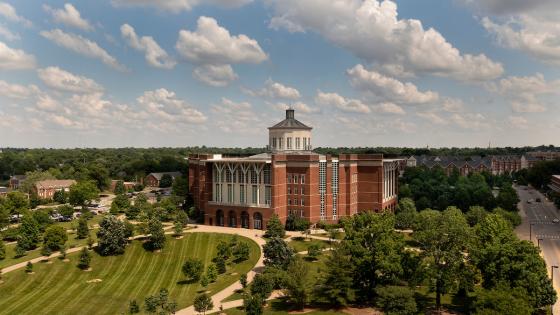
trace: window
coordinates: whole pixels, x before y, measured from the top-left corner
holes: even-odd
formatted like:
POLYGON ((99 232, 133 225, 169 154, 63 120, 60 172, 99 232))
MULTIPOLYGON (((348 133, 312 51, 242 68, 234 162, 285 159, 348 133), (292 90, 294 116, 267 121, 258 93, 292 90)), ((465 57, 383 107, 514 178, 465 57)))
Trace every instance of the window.
POLYGON ((296 173, 293 177, 293 183, 296 184, 298 183, 298 176, 296 173))
POLYGON ((291 203, 291 199, 288 199, 288 205, 291 206, 292 202, 291 203))
POLYGON ((271 203, 271 188, 270 186, 266 186, 265 189, 265 203, 266 205, 270 205, 271 203))
POLYGON ((277 147, 277 138, 273 138, 272 145, 275 150, 277 147))
POLYGON ((292 139, 293 138, 289 137, 287 139, 287 149, 290 150, 292 149, 292 139))
POLYGON ((245 204, 246 203, 245 196, 245 185, 240 185, 240 192, 239 197, 240 195, 239 201, 241 204, 245 204))
POLYGON ((303 174, 301 175, 300 176, 301 180, 301 184, 305 184, 305 175, 303 174))
POLYGON ((293 203, 296 207, 298 204, 298 199, 297 198, 293 200, 293 203))
POLYGON ((254 204, 258 204, 258 189, 257 185, 253 185, 252 188, 252 203, 254 204))
POLYGON ((283 149, 283 141, 284 143, 283 138, 278 138, 279 144, 279 149, 283 149))
POLYGON ((257 171, 255 171, 254 169, 250 171, 251 173, 251 183, 253 184, 257 184, 258 182, 258 175, 257 171))
POLYGON ((303 149, 306 150, 307 150, 307 138, 303 138, 303 149))
POLYGON ((294 187, 294 194, 296 194, 297 196, 298 192, 298 187, 296 187, 298 186, 294 187))
POLYGON ((221 201, 220 192, 220 184, 216 184, 215 187, 215 200, 216 202, 220 202, 221 201))
POLYGON ((325 204, 326 186, 326 161, 320 161, 319 164, 319 183, 320 205, 320 216, 321 220, 325 220, 326 218, 326 208, 325 204))
POLYGON ((240 170, 238 170, 238 182, 240 183, 244 183, 246 182, 246 178, 244 177, 246 177, 244 172, 240 170))
POLYGON ((301 190, 301 195, 304 195, 304 187, 302 186, 300 190, 301 190))
POLYGON ((299 201, 301 201, 301 206, 305 206, 304 198, 303 198, 299 201))
POLYGON ((230 170, 228 169, 230 168, 226 168, 226 181, 227 183, 231 183, 232 181, 232 174, 230 170))
POLYGON ((227 199, 228 203, 233 203, 234 199, 234 195, 233 186, 232 184, 228 184, 228 188, 227 186, 228 192, 228 197, 227 199))
POLYGON ((290 174, 288 174, 287 181, 287 183, 291 183, 292 179, 292 175, 290 174))
POLYGON ((296 149, 299 150, 300 148, 300 139, 298 136, 296 139, 296 149))
POLYGON ((263 169, 263 173, 264 181, 265 184, 270 184, 271 182, 271 173, 270 164, 266 164, 263 169))
POLYGON ((288 186, 287 191, 288 191, 288 195, 292 194, 291 193, 291 188, 292 187, 288 186))

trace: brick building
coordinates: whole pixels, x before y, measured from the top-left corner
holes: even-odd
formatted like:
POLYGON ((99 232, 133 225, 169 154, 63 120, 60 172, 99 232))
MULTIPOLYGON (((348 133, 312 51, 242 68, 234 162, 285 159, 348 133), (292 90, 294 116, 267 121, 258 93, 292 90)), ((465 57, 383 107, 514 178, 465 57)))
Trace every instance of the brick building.
POLYGON ((26 175, 14 175, 10 177, 9 182, 9 188, 12 190, 17 190, 25 180, 26 179, 26 175))
POLYGON ((317 154, 311 151, 311 128, 295 119, 293 109, 287 109, 285 120, 269 128, 269 152, 247 157, 225 157, 219 154, 197 154, 189 156, 189 189, 196 207, 203 211, 205 224, 223 226, 263 229, 272 215, 276 214, 284 224, 288 214, 299 216, 313 223, 321 221, 337 223, 340 218, 353 215, 361 211, 379 211, 383 209, 394 209, 397 203, 397 188, 399 159, 384 159, 381 154, 342 154, 337 157, 317 154))
POLYGON ((553 175, 550 182, 549 187, 550 189, 560 196, 560 175, 553 175))
POLYGON ((164 172, 160 173, 151 173, 147 175, 144 181, 144 185, 148 187, 158 187, 160 186, 160 182, 164 175, 168 175, 171 176, 172 180, 174 181, 176 177, 180 177, 182 173, 178 172, 164 172))
POLYGON ((62 191, 69 192, 71 186, 77 182, 74 180, 42 180, 44 181, 39 181, 35 183, 34 189, 40 199, 53 199, 55 191, 62 191))

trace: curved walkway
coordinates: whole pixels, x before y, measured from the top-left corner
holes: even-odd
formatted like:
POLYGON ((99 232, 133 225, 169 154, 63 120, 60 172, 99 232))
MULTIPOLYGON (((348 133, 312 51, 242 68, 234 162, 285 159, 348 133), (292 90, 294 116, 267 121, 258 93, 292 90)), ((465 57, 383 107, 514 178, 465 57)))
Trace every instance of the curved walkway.
MULTIPOLYGON (((263 238, 264 231, 258 230, 253 230, 234 228, 202 225, 198 225, 197 228, 187 230, 186 233, 206 232, 207 233, 219 233, 237 235, 249 238, 257 243, 261 248, 259 259, 251 271, 247 273, 247 282, 250 283, 253 279, 257 272, 264 268, 264 256, 262 247, 266 242, 263 238)), ((242 289, 240 282, 236 280, 236 282, 211 296, 214 308, 206 313, 208 314, 218 312, 221 306, 225 309, 237 307, 242 305, 243 301, 239 300, 221 303, 222 301, 232 295, 238 290, 242 289)), ((187 308, 180 310, 175 314, 179 315, 188 315, 197 314, 192 305, 187 308)))

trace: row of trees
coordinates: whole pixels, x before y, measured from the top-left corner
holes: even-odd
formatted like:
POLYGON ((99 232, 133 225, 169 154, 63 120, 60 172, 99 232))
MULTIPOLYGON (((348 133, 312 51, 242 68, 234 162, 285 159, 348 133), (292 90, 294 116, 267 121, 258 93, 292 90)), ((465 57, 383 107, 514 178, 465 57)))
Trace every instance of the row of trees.
POLYGON ((509 211, 517 211, 517 204, 519 200, 515 191, 512 187, 512 179, 508 175, 494 176, 487 172, 470 174, 469 176, 461 176, 456 169, 449 177, 442 168, 438 167, 431 169, 423 167, 412 167, 406 169, 400 185, 399 197, 404 198, 408 197, 413 199, 419 209, 424 209, 428 208, 440 210, 444 210, 451 205, 455 206, 466 212, 471 206, 481 206, 487 209, 493 209, 499 207, 509 211), (493 187, 499 188, 498 195, 495 197, 492 192, 493 187))

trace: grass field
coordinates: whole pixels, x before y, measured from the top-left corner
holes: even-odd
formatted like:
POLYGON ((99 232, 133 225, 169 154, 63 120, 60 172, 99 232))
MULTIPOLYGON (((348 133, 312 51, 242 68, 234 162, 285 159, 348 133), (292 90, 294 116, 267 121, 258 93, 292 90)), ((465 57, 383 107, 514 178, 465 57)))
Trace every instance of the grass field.
MULTIPOLYGON (((91 265, 93 271, 85 272, 76 267, 78 254, 67 255, 71 262, 64 262, 58 259, 52 259, 52 264, 38 263, 34 266, 34 274, 26 274, 22 269, 3 275, 4 284, 0 284, 0 314, 115 314, 126 313, 130 299, 135 299, 142 304, 146 296, 157 293, 160 288, 167 288, 171 299, 179 303, 179 309, 191 305, 196 293, 201 290, 200 284, 182 284, 183 277, 181 267, 187 257, 198 257, 208 264, 215 254, 216 244, 221 240, 229 240, 232 236, 221 234, 199 233, 188 233, 181 239, 169 238, 165 248, 162 252, 154 253, 144 250, 140 241, 134 241, 127 249, 125 254, 121 256, 104 257, 94 254, 91 265), (98 278, 102 282, 87 282, 98 278)), ((250 245, 251 249, 250 259, 240 264, 228 266, 228 271, 206 289, 213 294, 238 280, 240 274, 248 272, 254 265, 260 255, 259 246, 251 240, 239 237, 250 245)))
POLYGON ((313 244, 316 244, 323 248, 331 247, 331 244, 327 241, 312 239, 306 239, 302 240, 296 239, 294 239, 289 242, 288 243, 290 247, 291 247, 297 252, 307 251, 309 247, 313 244))

